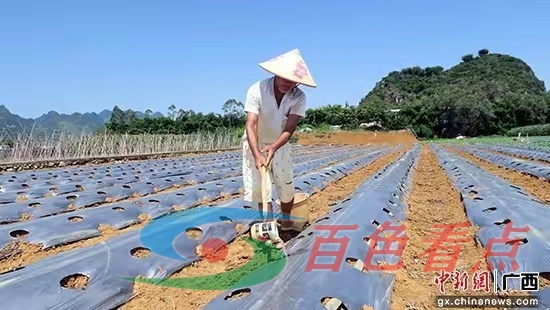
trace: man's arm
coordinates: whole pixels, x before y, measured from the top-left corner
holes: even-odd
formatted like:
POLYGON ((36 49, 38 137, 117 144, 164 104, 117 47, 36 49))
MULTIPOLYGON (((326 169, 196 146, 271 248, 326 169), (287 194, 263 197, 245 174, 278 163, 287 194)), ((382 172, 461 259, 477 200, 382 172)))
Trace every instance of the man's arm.
POLYGON ((255 159, 259 158, 261 155, 259 148, 257 130, 258 119, 258 115, 253 112, 247 112, 246 127, 246 133, 249 146, 255 159))
POLYGON ((305 94, 302 93, 298 101, 291 109, 288 117, 287 122, 283 131, 275 143, 271 144, 275 151, 276 151, 288 142, 294 133, 297 127, 298 122, 301 118, 305 117, 306 99, 305 94))
POLYGON ((298 123, 301 118, 301 116, 296 114, 290 114, 288 117, 287 122, 283 131, 279 137, 272 145, 274 149, 274 151, 278 151, 277 150, 288 142, 294 133, 296 129, 298 123))
POLYGON ((247 113, 245 129, 249 146, 255 159, 262 155, 259 149, 258 136, 258 121, 260 109, 260 93, 259 84, 253 84, 248 90, 245 103, 244 110, 247 113))

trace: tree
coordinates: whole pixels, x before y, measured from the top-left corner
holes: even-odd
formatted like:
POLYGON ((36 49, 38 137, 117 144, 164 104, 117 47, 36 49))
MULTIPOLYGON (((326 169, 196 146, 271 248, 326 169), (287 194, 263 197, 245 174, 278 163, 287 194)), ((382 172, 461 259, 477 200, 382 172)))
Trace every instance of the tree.
POLYGON ((225 102, 222 107, 222 111, 224 114, 225 123, 230 127, 232 127, 238 124, 242 124, 245 120, 244 105, 243 103, 234 99, 230 99, 225 102))
POLYGON ((489 54, 489 50, 487 49, 482 49, 478 51, 478 55, 481 57, 485 55, 488 55, 489 54))
POLYGON ((473 60, 474 58, 475 57, 471 54, 469 54, 464 56, 463 55, 462 59, 464 62, 468 62, 473 60))

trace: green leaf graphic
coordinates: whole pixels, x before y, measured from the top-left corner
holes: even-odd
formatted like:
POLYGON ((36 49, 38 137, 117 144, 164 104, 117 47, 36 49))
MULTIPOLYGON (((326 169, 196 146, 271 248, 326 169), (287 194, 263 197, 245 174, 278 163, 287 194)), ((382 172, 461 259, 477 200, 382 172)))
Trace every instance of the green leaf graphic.
POLYGON ((160 286, 186 289, 205 290, 220 290, 244 288, 266 282, 276 277, 284 268, 286 264, 286 257, 283 251, 272 245, 268 245, 264 242, 258 241, 248 237, 241 237, 253 247, 254 253, 252 258, 246 265, 226 272, 204 276, 181 278, 123 278, 132 281, 160 286))

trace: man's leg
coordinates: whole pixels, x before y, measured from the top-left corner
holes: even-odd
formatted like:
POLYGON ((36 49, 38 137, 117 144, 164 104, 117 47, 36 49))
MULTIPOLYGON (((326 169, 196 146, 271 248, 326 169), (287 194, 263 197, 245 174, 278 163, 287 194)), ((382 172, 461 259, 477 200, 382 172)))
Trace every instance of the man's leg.
POLYGON ((293 222, 294 221, 290 220, 290 216, 294 203, 294 196, 290 201, 286 202, 281 201, 281 212, 283 215, 283 220, 281 223, 282 227, 286 229, 292 228, 293 222))
POLYGON ((293 181, 293 165, 291 153, 291 145, 287 144, 278 150, 274 155, 272 167, 275 185, 278 193, 282 216, 281 225, 284 230, 292 227, 292 221, 290 221, 290 214, 294 204, 294 197, 295 191, 293 181))
MULTIPOLYGON (((261 178, 260 173, 256 167, 254 158, 247 141, 245 140, 243 143, 243 159, 242 163, 243 169, 242 173, 244 186, 244 201, 258 204, 258 209, 260 213, 261 219, 263 219, 263 210, 261 182, 261 178)), ((268 211, 271 216, 267 218, 272 218, 273 211, 271 202, 268 205, 268 211)), ((271 191, 271 186, 269 186, 268 191, 269 202, 272 196, 271 191)))

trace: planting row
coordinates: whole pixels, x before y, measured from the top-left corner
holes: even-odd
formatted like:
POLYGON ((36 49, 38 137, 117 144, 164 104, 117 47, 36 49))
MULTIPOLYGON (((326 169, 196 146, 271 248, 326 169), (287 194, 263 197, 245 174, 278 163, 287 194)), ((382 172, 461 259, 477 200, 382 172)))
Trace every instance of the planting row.
MULTIPOLYGON (((192 174, 200 174, 205 172, 228 167, 237 167, 242 161, 241 152, 229 152, 221 154, 205 155, 200 157, 133 163, 114 167, 108 166, 87 167, 75 168, 71 170, 26 172, 15 173, 8 177, 3 175, 4 179, 0 184, 0 203, 10 203, 15 201, 42 198, 48 196, 64 194, 87 190, 94 190, 119 185, 170 177, 182 177, 193 178, 192 174)), ((343 148, 322 149, 318 150, 301 147, 297 147, 296 156, 313 153, 313 151, 322 152, 339 150, 343 148)))
MULTIPOLYGON (((326 216, 321 217, 311 226, 288 244, 287 257, 280 268, 279 274, 265 282, 247 286, 251 279, 244 279, 209 303, 204 309, 323 309, 321 302, 331 305, 330 309, 361 309, 365 304, 375 309, 389 309, 394 278, 393 274, 380 271, 377 267, 380 261, 390 264, 398 264, 400 257, 389 254, 380 254, 380 248, 369 236, 378 235, 382 238, 386 234, 394 235, 392 228, 400 227, 400 223, 406 219, 404 198, 411 187, 411 171, 415 165, 419 156, 419 145, 416 145, 397 161, 380 170, 377 174, 360 185, 353 194, 346 199, 333 205, 326 216), (231 301, 230 297, 244 292, 248 295, 231 301), (328 230, 335 229, 336 236, 328 230), (349 241, 341 240, 347 237, 349 241)), ((401 235, 398 229, 395 233, 401 235)))
MULTIPOLYGON (((20 221, 25 214, 34 218, 42 217, 70 211, 79 208, 85 208, 102 204, 115 202, 130 198, 147 196, 170 189, 192 184, 201 184, 207 182, 241 175, 243 170, 239 168, 240 161, 236 161, 222 169, 211 170, 211 164, 198 169, 199 172, 178 177, 160 178, 152 180, 142 180, 134 183, 108 187, 97 190, 84 190, 77 193, 71 193, 51 197, 28 200, 0 205, 0 223, 8 223, 20 221)), ((295 157, 295 163, 301 163, 305 165, 297 167, 297 172, 310 166, 321 164, 333 159, 342 159, 346 156, 353 156, 365 151, 361 149, 347 150, 340 152, 333 156, 327 156, 327 152, 299 155, 295 157)))
MULTIPOLYGON (((219 180, 200 184, 161 194, 152 195, 131 201, 117 203, 76 211, 66 214, 66 207, 59 204, 45 204, 36 210, 35 216, 43 216, 41 218, 0 226, 0 249, 9 242, 21 236, 26 236, 27 241, 33 243, 40 243, 44 248, 93 237, 100 235, 99 224, 109 225, 117 229, 121 229, 141 221, 140 216, 144 214, 152 218, 159 217, 172 211, 185 209, 199 205, 203 200, 214 200, 226 195, 239 194, 242 187, 242 177, 236 177, 226 178, 219 180), (59 213, 57 215, 49 216, 55 212, 59 213)), ((295 159, 294 174, 299 176, 324 166, 363 154, 368 149, 360 149, 354 151, 335 154, 331 155, 323 154, 302 156, 295 159)), ((22 210, 15 208, 0 208, 0 215, 2 219, 15 218, 22 210)), ((370 154, 377 154, 385 150, 381 148, 371 150, 370 154)))
POLYGON ((464 146, 456 148, 465 151, 479 158, 487 161, 491 163, 524 173, 533 176, 545 179, 550 180, 550 165, 547 165, 535 162, 528 161, 504 155, 483 151, 474 147, 464 146))
POLYGON ((9 182, 26 182, 31 183, 41 181, 51 181, 58 178, 63 180, 68 178, 79 179, 83 179, 89 176, 102 175, 110 174, 112 176, 122 176, 124 172, 131 172, 137 170, 142 170, 146 171, 160 167, 166 167, 170 166, 183 167, 199 162, 218 160, 229 160, 238 157, 240 152, 236 151, 226 151, 221 153, 209 154, 203 154, 179 158, 152 160, 154 161, 137 161, 128 163, 112 164, 90 165, 43 170, 1 173, 0 178, 0 184, 5 185, 9 182))
POLYGON ((531 144, 515 144, 517 143, 509 144, 510 143, 496 144, 497 145, 504 146, 508 146, 519 147, 523 149, 534 151, 545 152, 550 152, 550 148, 541 145, 536 143, 550 141, 550 140, 541 138, 548 138, 546 137, 538 137, 542 139, 535 139, 535 137, 528 138, 535 143, 531 144))
MULTIPOLYGON (((169 169, 173 170, 195 165, 199 163, 212 162, 223 160, 239 159, 242 151, 238 151, 227 151, 211 154, 203 154, 178 158, 164 159, 144 161, 135 161, 123 164, 111 164, 71 167, 64 169, 58 169, 31 171, 0 173, 0 184, 2 187, 9 186, 13 188, 15 184, 25 184, 21 187, 27 187, 35 183, 50 181, 48 184, 58 184, 69 178, 76 182, 90 178, 94 179, 98 179, 110 177, 122 177, 129 173, 147 173, 153 172, 160 173, 169 169)), ((328 151, 338 148, 338 146, 326 146, 315 148, 310 146, 292 145, 294 154, 299 155, 305 152, 318 151, 328 151)))
POLYGON ((515 146, 498 145, 482 144, 478 144, 477 146, 482 149, 496 151, 518 156, 526 157, 532 159, 542 160, 550 162, 550 150, 542 151, 544 150, 538 150, 538 151, 526 149, 526 148, 515 146))
MULTIPOLYGON (((140 276, 156 282, 182 268, 202 258, 195 253, 198 246, 213 238, 229 242, 238 236, 237 223, 248 227, 259 219, 259 212, 253 208, 244 206, 243 198, 239 198, 218 206, 198 207, 160 217, 149 224, 139 231, 133 231, 110 239, 104 243, 79 249, 56 255, 20 269, 0 276, 0 299, 4 301, 3 309, 49 309, 53 308, 74 309, 110 309, 128 301, 133 293, 133 278, 140 276), (87 278, 87 286, 85 290, 75 289, 59 289, 68 278, 78 274, 87 278), (192 228, 199 229, 203 232, 198 240, 181 233, 192 228), (136 257, 132 255, 139 250, 149 251, 147 257, 136 257)), ((372 162, 390 150, 386 149, 372 152, 364 152, 360 156, 325 169, 296 178, 294 183, 303 191, 312 194, 315 187, 322 190, 330 183, 372 162)))
MULTIPOLYGON (((506 273, 536 272, 543 273, 550 272, 550 238, 550 228, 547 223, 550 216, 550 206, 530 196, 521 188, 491 174, 454 154, 445 151, 437 146, 431 145, 443 167, 462 196, 468 219, 474 225, 478 227, 477 237, 484 247, 489 247, 487 261, 491 269, 496 269, 498 276, 495 280, 499 288, 503 288, 502 275, 506 273)), ((519 290, 522 282, 518 277, 507 281, 507 289, 519 290)))

